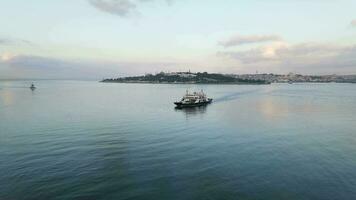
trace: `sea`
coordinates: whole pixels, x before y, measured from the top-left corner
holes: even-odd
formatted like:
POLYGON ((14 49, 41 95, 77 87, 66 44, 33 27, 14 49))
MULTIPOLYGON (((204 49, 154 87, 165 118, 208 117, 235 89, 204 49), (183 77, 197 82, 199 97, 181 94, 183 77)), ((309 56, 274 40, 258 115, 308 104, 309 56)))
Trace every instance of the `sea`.
POLYGON ((101 83, 97 81, 40 80, 34 81, 25 80, 0 81, 0 200, 195 200, 229 199, 244 200, 356 200, 356 84, 330 83, 311 83, 252 85, 131 84, 119 83, 101 83), (186 91, 205 91, 214 101, 209 106, 186 109, 175 109, 173 102, 181 99, 186 91), (33 91, 28 88, 33 81, 37 88, 33 91))

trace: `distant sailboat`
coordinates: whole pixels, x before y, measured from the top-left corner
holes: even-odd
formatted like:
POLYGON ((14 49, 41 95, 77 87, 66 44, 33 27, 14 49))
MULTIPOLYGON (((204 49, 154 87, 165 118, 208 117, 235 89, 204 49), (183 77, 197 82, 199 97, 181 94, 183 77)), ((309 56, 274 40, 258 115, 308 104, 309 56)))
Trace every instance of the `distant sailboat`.
POLYGON ((32 83, 30 87, 31 90, 35 90, 36 88, 33 83, 32 83))

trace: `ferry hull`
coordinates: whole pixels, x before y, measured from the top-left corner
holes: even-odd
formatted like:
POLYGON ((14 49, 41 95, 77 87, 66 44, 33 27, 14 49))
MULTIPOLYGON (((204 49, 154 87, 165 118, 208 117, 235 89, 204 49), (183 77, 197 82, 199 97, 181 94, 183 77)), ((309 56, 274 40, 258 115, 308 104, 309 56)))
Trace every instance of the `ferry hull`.
POLYGON ((180 108, 189 107, 197 107, 206 105, 211 103, 212 101, 212 99, 209 99, 208 101, 196 103, 189 103, 175 102, 173 103, 177 106, 176 107, 180 108))

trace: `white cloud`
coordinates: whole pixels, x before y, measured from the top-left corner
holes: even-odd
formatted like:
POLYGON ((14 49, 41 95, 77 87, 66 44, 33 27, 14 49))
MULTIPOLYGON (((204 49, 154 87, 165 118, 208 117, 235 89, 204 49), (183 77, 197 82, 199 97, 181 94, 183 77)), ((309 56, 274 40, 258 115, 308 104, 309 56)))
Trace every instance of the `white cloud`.
POLYGON ((0 56, 0 62, 3 61, 1 62, 6 62, 12 60, 15 56, 16 58, 16 55, 8 52, 6 52, 1 55, 0 56))
POLYGON ((225 47, 239 46, 240 45, 265 42, 277 41, 281 41, 282 39, 282 38, 276 35, 247 35, 245 36, 239 35, 231 37, 227 40, 219 42, 219 45, 221 45, 225 47))
POLYGON ((356 19, 354 20, 352 20, 350 24, 352 25, 350 26, 356 27, 356 19))
POLYGON ((132 11, 136 9, 136 5, 132 2, 129 0, 89 0, 89 1, 93 6, 102 11, 106 12, 123 17, 125 17, 129 15, 132 11))
POLYGON ((111 61, 85 60, 76 60, 62 59, 29 55, 16 55, 9 53, 0 54, 0 72, 1 70, 0 78, 40 78, 63 79, 95 79, 99 80, 103 78, 114 78, 121 76, 144 74, 147 72, 151 73, 157 71, 168 70, 172 67, 183 64, 186 65, 186 63, 179 63, 163 61, 147 62, 135 62, 111 61))
POLYGON ((273 72, 273 69, 280 69, 280 71, 286 72, 296 70, 306 73, 356 73, 356 45, 351 45, 347 46, 327 44, 317 43, 304 43, 291 45, 286 43, 276 43, 268 45, 244 51, 228 51, 218 52, 217 55, 221 57, 226 57, 237 61, 246 67, 264 67, 268 70, 273 72))
POLYGON ((20 39, 6 38, 0 38, 0 45, 6 46, 21 45, 33 45, 32 42, 31 42, 27 40, 20 39))
MULTIPOLYGON (((104 12, 120 16, 121 17, 126 17, 131 15, 135 13, 139 13, 137 10, 137 8, 140 3, 151 2, 156 1, 154 0, 88 0, 89 3, 96 8, 104 12)), ((172 4, 173 0, 165 0, 169 6, 172 4)))

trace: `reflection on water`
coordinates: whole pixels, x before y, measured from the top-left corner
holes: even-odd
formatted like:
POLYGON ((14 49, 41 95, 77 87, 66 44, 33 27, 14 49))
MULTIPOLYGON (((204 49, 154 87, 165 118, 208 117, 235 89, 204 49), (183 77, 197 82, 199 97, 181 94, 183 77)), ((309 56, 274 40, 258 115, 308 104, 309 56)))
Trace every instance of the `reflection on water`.
POLYGON ((37 90, 32 94, 26 82, 0 82, 0 146, 0 199, 79 199, 114 200, 205 199, 262 199, 266 200, 285 199, 291 200, 308 199, 356 199, 356 139, 356 85, 340 84, 280 84, 247 86, 239 85, 201 85, 193 87, 203 88, 215 100, 212 104, 199 107, 174 109, 173 101, 180 96, 187 85, 121 84, 106 84, 94 82, 68 81, 36 81, 37 90))
POLYGON ((209 105, 202 105, 204 106, 190 107, 182 108, 176 107, 174 108, 176 112, 180 112, 184 113, 187 117, 190 116, 199 115, 203 115, 205 112, 206 114, 207 108, 209 105))
POLYGON ((3 106, 7 106, 12 104, 14 100, 14 97, 12 92, 10 91, 4 90, 0 96, 0 105, 2 104, 3 106))

